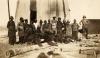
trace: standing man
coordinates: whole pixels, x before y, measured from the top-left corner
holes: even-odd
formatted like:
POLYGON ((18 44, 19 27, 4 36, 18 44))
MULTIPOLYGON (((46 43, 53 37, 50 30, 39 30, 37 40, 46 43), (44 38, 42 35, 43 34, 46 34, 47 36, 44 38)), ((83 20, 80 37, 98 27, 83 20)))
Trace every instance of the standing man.
POLYGON ((43 22, 41 18, 39 24, 40 22, 40 26, 42 32, 42 26, 43 22))
POLYGON ((72 29, 69 19, 66 23, 66 36, 70 38, 72 37, 72 29))
POLYGON ((32 33, 33 35, 36 31, 36 28, 34 22, 30 22, 30 26, 32 29, 32 33))
POLYGON ((19 43, 22 43, 20 44, 24 43, 23 39, 24 41, 24 20, 21 16, 20 21, 17 26, 18 30, 19 39, 19 43))
POLYGON ((58 41, 61 42, 62 42, 62 33, 63 23, 61 22, 61 18, 59 16, 57 23, 57 29, 58 41))
POLYGON ((48 24, 46 20, 45 20, 42 28, 44 36, 44 42, 48 42, 48 24))
POLYGON ((61 34, 62 33, 63 23, 61 22, 61 18, 59 16, 57 23, 57 34, 61 34))
POLYGON ((56 29, 57 22, 56 17, 53 17, 52 24, 52 29, 54 34, 57 34, 57 27, 56 29))
POLYGON ((54 44, 50 41, 54 40, 51 38, 53 38, 52 34, 53 36, 52 32, 53 34, 52 29, 52 25, 50 19, 48 21, 48 29, 47 33, 48 39, 48 44, 52 45, 54 44))
POLYGON ((78 32, 79 26, 76 21, 76 19, 74 19, 74 23, 72 25, 72 38, 77 41, 78 39, 78 32))
POLYGON ((52 25, 50 21, 50 18, 48 21, 48 30, 51 34, 52 32, 52 25))
POLYGON ((43 29, 42 31, 43 23, 43 22, 40 18, 39 26, 38 24, 36 32, 38 38, 39 36, 39 39, 42 39, 43 37, 43 33, 42 35, 43 29))
POLYGON ((63 31, 62 31, 65 36, 66 33, 66 20, 63 20, 63 31))
POLYGON ((48 24, 46 20, 45 20, 42 28, 43 32, 44 33, 48 31, 48 24))
POLYGON ((12 20, 14 19, 13 16, 11 16, 9 21, 8 22, 7 26, 8 30, 9 43, 9 44, 14 45, 16 42, 16 33, 15 22, 12 20))
POLYGON ((29 33, 29 27, 30 29, 28 22, 27 18, 26 20, 25 18, 24 30, 24 41, 23 39, 24 43, 28 41, 29 33))
POLYGON ((38 33, 42 33, 43 32, 42 28, 43 24, 43 20, 42 22, 41 18, 37 27, 37 31, 38 33))
MULTIPOLYGON (((39 25, 38 24, 35 34, 34 32, 34 37, 35 37, 33 41, 35 43, 39 45, 40 46, 42 46, 41 42, 42 36, 42 20, 40 20, 39 25)), ((34 26, 35 26, 35 25, 34 24, 34 26)))
POLYGON ((80 22, 81 25, 82 23, 82 28, 83 32, 85 35, 86 39, 88 39, 88 21, 86 20, 86 16, 83 16, 83 18, 80 22))

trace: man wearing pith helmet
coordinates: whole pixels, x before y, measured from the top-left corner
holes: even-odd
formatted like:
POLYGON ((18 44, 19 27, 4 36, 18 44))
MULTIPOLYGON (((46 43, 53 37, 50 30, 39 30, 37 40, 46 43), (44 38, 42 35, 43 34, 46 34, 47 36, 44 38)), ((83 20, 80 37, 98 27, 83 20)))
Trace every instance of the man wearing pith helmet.
POLYGON ((80 22, 81 25, 82 23, 82 27, 83 33, 84 33, 86 38, 88 38, 88 21, 86 20, 86 16, 83 16, 83 18, 80 22))

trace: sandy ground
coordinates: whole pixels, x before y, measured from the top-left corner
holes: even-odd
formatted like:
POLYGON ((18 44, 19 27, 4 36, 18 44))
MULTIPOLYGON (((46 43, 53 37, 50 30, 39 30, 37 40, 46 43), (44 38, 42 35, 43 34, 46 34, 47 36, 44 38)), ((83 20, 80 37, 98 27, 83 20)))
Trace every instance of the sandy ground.
MULTIPOLYGON (((96 58, 93 53, 93 55, 79 54, 79 50, 82 49, 87 49, 92 48, 92 49, 95 47, 80 47, 81 42, 73 42, 66 44, 62 43, 58 43, 58 46, 53 46, 42 49, 41 50, 41 46, 40 49, 31 51, 26 53, 21 54, 16 56, 10 57, 13 58, 37 58, 38 55, 42 52, 46 53, 45 54, 49 51, 52 50, 56 53, 57 53, 61 54, 59 55, 51 58, 96 58), (62 48, 62 52, 61 50, 62 48)), ((7 44, 8 47, 8 43, 7 31, 1 31, 0 34, 0 43, 2 43, 7 44)), ((16 48, 18 46, 24 47, 22 46, 24 45, 14 45, 14 47, 12 46, 10 47, 16 48)), ((44 44, 43 47, 49 46, 47 44, 43 43, 44 44)), ((97 57, 98 58, 100 58, 99 54, 97 57)), ((36 45, 31 45, 34 46, 36 45)), ((26 45, 26 47, 27 47, 27 46, 26 45)), ((39 47, 38 46, 38 48, 39 48, 39 47)))

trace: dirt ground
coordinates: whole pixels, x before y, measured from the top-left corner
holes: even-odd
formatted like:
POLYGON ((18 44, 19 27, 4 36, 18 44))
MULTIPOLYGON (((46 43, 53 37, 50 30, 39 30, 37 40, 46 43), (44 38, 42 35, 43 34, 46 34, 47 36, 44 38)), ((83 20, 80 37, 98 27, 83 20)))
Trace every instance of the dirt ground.
MULTIPOLYGON (((46 55, 48 51, 54 51, 54 53, 58 53, 60 55, 52 56, 52 58, 100 58, 100 55, 95 53, 97 52, 95 50, 97 49, 98 52, 100 45, 100 41, 99 36, 92 35, 88 37, 90 37, 90 39, 85 39, 83 38, 81 42, 71 42, 67 44, 62 43, 58 43, 58 46, 49 46, 49 45, 45 43, 41 43, 43 44, 43 47, 40 47, 36 45, 31 45, 34 49, 31 51, 24 53, 11 57, 12 58, 37 58, 38 55, 42 52, 44 52, 46 55), (88 50, 92 50, 90 51, 88 53, 88 50), (79 53, 80 51, 81 49, 81 53, 79 53)), ((8 50, 9 48, 16 49, 17 48, 18 50, 21 46, 22 47, 23 51, 25 46, 27 51, 27 47, 30 47, 25 44, 22 45, 18 44, 20 45, 17 44, 13 46, 9 45, 8 42, 7 31, 2 31, 4 32, 0 32, 1 33, 3 34, 0 34, 0 48, 4 51, 0 51, 1 55, 2 53, 2 52, 8 50)), ((3 57, 0 56, 0 57, 1 58, 3 57)), ((4 56, 3 58, 5 58, 4 56)))

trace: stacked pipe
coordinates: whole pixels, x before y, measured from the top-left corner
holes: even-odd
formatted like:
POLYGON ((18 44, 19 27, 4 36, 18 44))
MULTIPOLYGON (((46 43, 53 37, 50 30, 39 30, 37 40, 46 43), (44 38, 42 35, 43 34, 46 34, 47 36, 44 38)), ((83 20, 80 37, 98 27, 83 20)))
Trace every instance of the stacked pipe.
MULTIPOLYGON (((15 48, 17 47, 9 49, 6 53, 10 55, 8 56, 11 57, 25 53, 32 51, 36 50, 34 51, 44 49, 50 47, 49 45, 45 44, 41 47, 40 47, 37 45, 28 45, 30 46, 27 45, 23 47, 19 47, 15 48)), ((22 46, 22 45, 21 44, 21 46, 22 46)))

